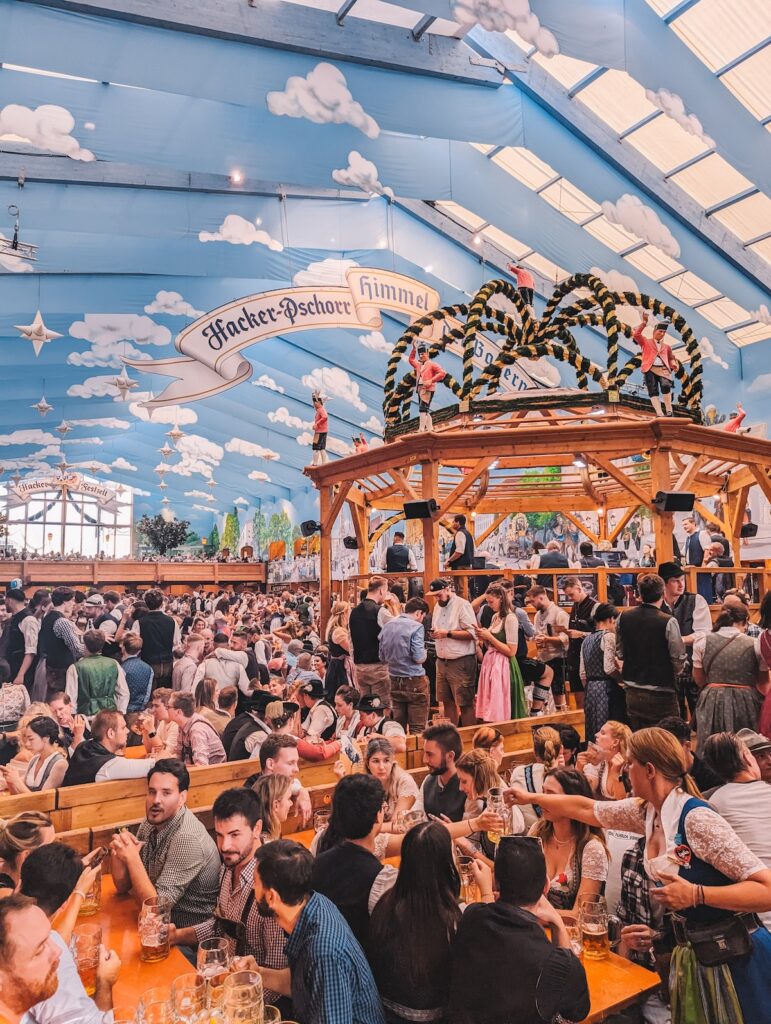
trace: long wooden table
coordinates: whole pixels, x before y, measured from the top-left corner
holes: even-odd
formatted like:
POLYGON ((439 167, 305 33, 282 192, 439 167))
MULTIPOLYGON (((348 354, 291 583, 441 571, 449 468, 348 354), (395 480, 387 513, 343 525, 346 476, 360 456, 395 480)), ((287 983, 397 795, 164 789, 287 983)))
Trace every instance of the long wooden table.
MULTIPOLYGON (((102 904, 100 913, 88 921, 98 921, 103 927, 103 942, 117 953, 122 962, 121 972, 113 993, 115 1006, 136 1007, 142 992, 153 986, 168 986, 179 976, 194 969, 177 948, 172 947, 166 960, 150 964, 139 960, 139 940, 137 922, 139 907, 133 896, 117 894, 111 877, 105 876, 102 885, 102 904)), ((599 961, 583 959, 591 1000, 591 1011, 586 1024, 598 1024, 642 997, 651 994, 659 985, 658 975, 612 953, 609 958, 599 961)), ((314 835, 311 829, 297 834, 293 837, 308 847, 314 835)))

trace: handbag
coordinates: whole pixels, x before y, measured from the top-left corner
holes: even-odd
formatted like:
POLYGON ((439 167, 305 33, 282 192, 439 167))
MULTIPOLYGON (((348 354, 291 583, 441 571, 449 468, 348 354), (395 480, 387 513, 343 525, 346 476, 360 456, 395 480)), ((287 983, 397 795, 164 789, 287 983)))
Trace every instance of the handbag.
POLYGON ((700 965, 707 967, 713 967, 728 963, 736 958, 750 955, 752 948, 751 934, 760 925, 754 914, 734 914, 713 924, 693 927, 687 924, 683 918, 673 915, 673 922, 676 940, 683 945, 683 938, 690 944, 700 965))

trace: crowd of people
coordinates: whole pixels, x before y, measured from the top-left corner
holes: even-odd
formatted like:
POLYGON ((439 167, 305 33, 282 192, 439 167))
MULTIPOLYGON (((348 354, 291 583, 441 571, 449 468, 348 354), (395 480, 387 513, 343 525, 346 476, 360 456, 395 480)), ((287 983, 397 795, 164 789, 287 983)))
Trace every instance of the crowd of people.
MULTIPOLYGON (((707 1024, 718 1019, 747 1024, 764 1019, 771 991, 771 852, 767 823, 771 805, 771 726, 765 694, 771 650, 771 599, 766 594, 754 625, 743 594, 727 593, 714 625, 702 595, 686 593, 680 566, 667 562, 637 581, 641 603, 620 613, 588 596, 578 576, 563 579, 564 608, 539 584, 496 581, 473 603, 461 598, 447 579, 432 580, 428 597, 408 597, 375 575, 355 606, 336 600, 322 630, 317 599, 309 593, 141 593, 7 590, 0 643, 0 780, 12 795, 118 779, 146 779, 146 816, 137 828, 116 831, 108 848, 115 889, 138 901, 165 895, 172 903, 171 939, 189 958, 205 939, 226 936, 239 965, 261 972, 267 1001, 301 1024, 370 1024, 433 1021, 455 1024, 581 1020, 589 1013, 589 990, 577 926, 587 906, 607 900, 616 952, 660 972, 661 988, 616 1017, 625 1024, 707 1024), (212 808, 213 836, 187 805, 191 766, 254 760, 254 771, 242 787, 224 786, 212 808), (299 776, 302 761, 331 761, 337 778, 327 822, 319 821, 311 848, 281 836, 290 817, 304 827, 313 821, 312 797, 299 776), (533 759, 511 766, 497 722, 533 715, 533 759), (566 708, 569 695, 585 711, 586 743, 572 726, 537 721, 539 713, 566 708), (420 734, 426 775, 420 782, 400 764, 409 733, 420 734), (476 727, 470 747, 465 750, 459 726, 476 727)), ((58 839, 47 815, 26 810, 0 824, 0 1022, 106 1021, 121 965, 114 951, 101 950, 95 995, 86 997, 68 948, 72 927, 97 869, 58 839)))

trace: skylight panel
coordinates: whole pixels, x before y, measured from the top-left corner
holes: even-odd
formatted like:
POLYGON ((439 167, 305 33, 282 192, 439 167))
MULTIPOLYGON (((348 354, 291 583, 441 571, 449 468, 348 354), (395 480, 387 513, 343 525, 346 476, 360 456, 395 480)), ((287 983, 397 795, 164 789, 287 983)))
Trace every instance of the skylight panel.
POLYGON ((697 302, 716 297, 720 294, 718 290, 691 272, 687 271, 675 277, 661 282, 661 287, 671 293, 676 300, 690 306, 697 302))
POLYGON ((560 179, 539 194, 561 213, 576 223, 582 222, 589 216, 600 211, 600 206, 564 177, 560 179))
POLYGON ((536 189, 542 186, 556 175, 556 171, 547 164, 540 160, 531 152, 527 149, 522 147, 508 147, 492 157, 492 161, 519 180, 529 188, 536 189))
POLYGON ((721 77, 721 81, 753 115, 759 119, 763 119, 771 114, 771 45, 767 45, 764 49, 755 54, 721 77))
POLYGON ((716 71, 748 50, 771 34, 771 6, 759 0, 702 0, 672 22, 671 28, 685 43, 711 70, 716 71))
POLYGON ((429 27, 428 31, 430 34, 446 36, 457 36, 463 32, 463 28, 456 22, 441 18, 437 18, 429 27))
POLYGON ((534 55, 531 59, 568 90, 572 88, 580 81, 597 68, 598 65, 560 54, 550 58, 545 57, 539 53, 534 55))
POLYGON ((498 228, 494 226, 490 225, 481 232, 484 237, 506 254, 515 259, 520 259, 527 253, 531 251, 531 247, 522 242, 498 228))
POLYGON ((487 144, 471 143, 472 147, 481 153, 486 154, 495 147, 491 145, 487 144))
POLYGON ((702 206, 706 208, 738 194, 751 187, 752 183, 720 156, 715 153, 673 176, 671 180, 680 186, 702 206))
POLYGON ((750 315, 748 311, 728 298, 724 297, 700 307, 698 312, 717 327, 723 329, 750 319, 750 315))
POLYGON ((568 272, 544 256, 538 253, 532 253, 525 258, 523 262, 534 269, 534 270, 550 283, 558 284, 569 276, 568 272))
POLYGON ((358 18, 399 27, 411 28, 423 17, 419 11, 411 10, 379 0, 357 0, 348 17, 358 18))
POLYGON ((585 230, 615 252, 619 252, 629 247, 639 241, 637 237, 625 229, 609 221, 602 215, 583 226, 585 230))
POLYGON ((621 133, 659 108, 646 99, 644 87, 624 71, 609 69, 601 76, 578 93, 576 102, 584 105, 613 130, 621 133))
POLYGON ((680 0, 646 0, 649 6, 662 17, 666 15, 677 6, 680 0))
POLYGON ((727 335, 734 344, 738 347, 744 347, 771 338, 771 325, 759 323, 749 325, 734 331, 727 332, 727 335))
POLYGON ((771 230, 771 199, 763 193, 757 193, 713 214, 714 219, 722 224, 743 241, 750 239, 771 230))
POLYGON ((696 136, 689 134, 671 118, 665 115, 657 118, 627 136, 626 141, 637 150, 659 169, 665 173, 708 150, 709 146, 696 136))
POLYGON ((750 251, 755 252, 770 264, 771 264, 771 238, 767 238, 749 247, 750 251))
POLYGON ((480 217, 459 204, 448 201, 435 202, 435 207, 452 219, 473 231, 477 231, 480 227, 486 223, 485 219, 480 217))
POLYGON ((664 277, 668 277, 685 268, 675 260, 663 253, 657 246, 648 245, 624 257, 629 262, 652 279, 657 281, 664 277))

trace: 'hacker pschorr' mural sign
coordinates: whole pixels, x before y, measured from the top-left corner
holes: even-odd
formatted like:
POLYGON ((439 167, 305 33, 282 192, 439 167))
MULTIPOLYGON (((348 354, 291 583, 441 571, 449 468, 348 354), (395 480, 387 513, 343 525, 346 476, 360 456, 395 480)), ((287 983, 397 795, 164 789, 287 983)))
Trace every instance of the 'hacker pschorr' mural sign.
POLYGON ((107 511, 117 511, 117 499, 116 492, 100 484, 87 481, 78 473, 67 473, 60 476, 44 477, 9 483, 9 507, 17 507, 27 503, 34 498, 48 492, 59 491, 64 499, 72 492, 95 499, 99 505, 107 511))

